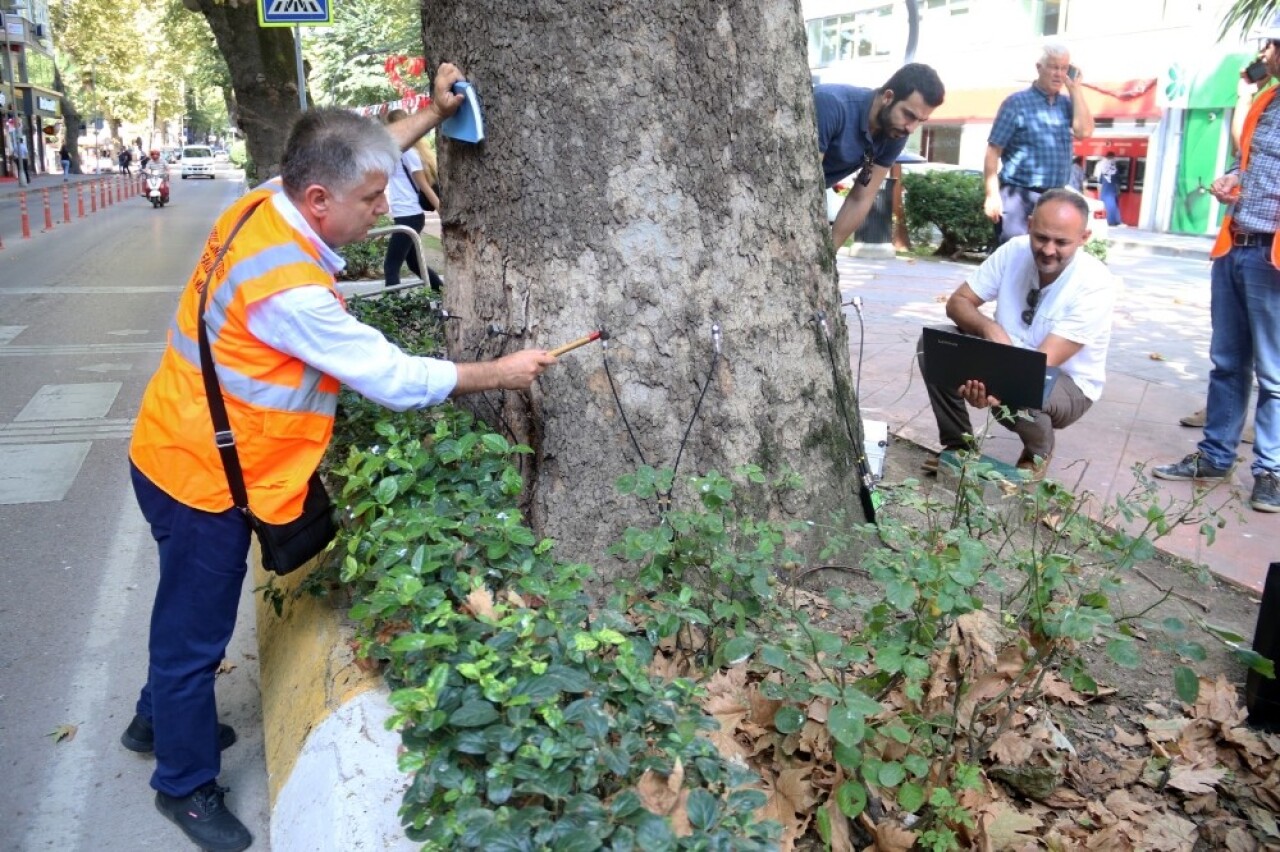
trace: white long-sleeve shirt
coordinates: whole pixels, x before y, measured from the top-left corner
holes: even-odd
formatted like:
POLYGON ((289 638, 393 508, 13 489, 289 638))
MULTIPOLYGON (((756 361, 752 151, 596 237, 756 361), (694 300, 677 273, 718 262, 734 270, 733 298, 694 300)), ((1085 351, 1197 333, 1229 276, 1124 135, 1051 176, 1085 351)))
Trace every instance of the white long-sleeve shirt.
MULTIPOLYGON (((385 338, 381 333, 350 316, 328 288, 316 285, 287 289, 254 304, 248 315, 249 332, 271 347, 297 358, 335 378, 376 403, 397 411, 431 406, 446 400, 457 384, 457 368, 451 361, 408 355, 385 338)), ((272 201, 293 227, 309 239, 320 252, 322 264, 334 275, 346 265, 341 256, 325 245, 283 192, 274 194, 272 201)))

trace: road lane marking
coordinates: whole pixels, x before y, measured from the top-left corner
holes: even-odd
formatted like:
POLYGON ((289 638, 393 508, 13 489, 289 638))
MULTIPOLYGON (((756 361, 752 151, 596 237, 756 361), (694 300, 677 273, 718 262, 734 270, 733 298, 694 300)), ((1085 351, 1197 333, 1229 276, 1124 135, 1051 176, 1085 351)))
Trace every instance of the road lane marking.
POLYGON ((86 441, 71 443, 27 444, 12 446, 0 446, 0 505, 11 505, 61 501, 72 485, 92 445, 86 441))
POLYGON ((97 382, 99 383, 51 384, 42 386, 15 417, 14 422, 103 419, 110 410, 122 386, 122 382, 97 382))
POLYGON ((163 342, 149 343, 72 344, 28 345, 8 345, 0 346, 0 357, 39 357, 43 358, 65 356, 80 356, 119 355, 163 352, 167 344, 163 342))
POLYGON ((5 325, 0 325, 0 345, 8 344, 22 332, 27 328, 27 326, 5 325))
POLYGON ((136 420, 131 418, 97 420, 92 422, 38 421, 0 426, 0 445, 13 445, 59 443, 82 441, 130 439, 136 420))
MULTIPOLYGON (((84 634, 84 651, 66 688, 67 706, 58 718, 80 725, 79 735, 72 744, 51 749, 43 793, 33 798, 38 804, 20 848, 69 850, 98 847, 96 842, 85 843, 85 821, 94 786, 103 781, 87 768, 99 766, 107 759, 104 750, 118 748, 118 722, 107 706, 111 677, 120 675, 106 664, 122 641, 122 631, 146 629, 121 617, 133 605, 131 588, 138 588, 140 577, 153 573, 154 546, 147 527, 133 499, 122 499, 118 522, 109 544, 99 553, 104 567, 93 583, 99 590, 96 604, 84 634)), ((128 677, 145 678, 145 661, 139 661, 128 677)))
POLYGON ((87 286, 28 286, 0 287, 0 296, 9 295, 123 295, 179 293, 185 289, 185 285, 109 285, 87 286))

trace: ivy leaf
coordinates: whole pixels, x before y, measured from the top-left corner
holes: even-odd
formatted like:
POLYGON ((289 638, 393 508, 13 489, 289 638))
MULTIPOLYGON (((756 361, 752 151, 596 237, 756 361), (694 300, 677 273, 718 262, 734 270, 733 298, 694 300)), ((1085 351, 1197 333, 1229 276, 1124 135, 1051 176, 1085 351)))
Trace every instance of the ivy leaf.
POLYGON ((878 780, 881 785, 887 787, 895 787, 902 783, 905 779, 906 773, 901 763, 894 761, 883 763, 878 773, 878 780))
POLYGON ((794 733, 800 729, 804 721, 804 714, 797 708, 793 706, 784 706, 777 711, 774 720, 775 727, 780 733, 787 734, 794 733))
POLYGON ((476 699, 464 703, 449 716, 449 724, 459 727, 477 727, 487 725, 499 719, 499 714, 492 704, 487 701, 476 699))
POLYGON ((861 743, 865 735, 865 726, 864 717, 845 705, 837 705, 829 711, 827 726, 831 735, 842 745, 853 746, 861 743))
POLYGON ((1130 639, 1112 639, 1107 643, 1106 650, 1107 655, 1118 665, 1127 668, 1135 668, 1139 666, 1141 661, 1137 649, 1136 642, 1130 639))
POLYGON ((382 479, 375 488, 373 496, 378 503, 384 505, 388 504, 394 500, 399 491, 398 483, 395 477, 388 476, 382 479))
POLYGON ((898 803, 907 813, 913 813, 923 805, 925 800, 925 792, 921 786, 913 782, 905 782, 898 792, 898 803))
POLYGON ((687 814, 691 825, 697 828, 706 830, 710 829, 717 819, 719 807, 717 800, 710 792, 703 788, 696 788, 689 793, 686 803, 687 814))
POLYGON ((758 646, 757 640, 743 635, 732 639, 725 643, 722 648, 723 665, 732 666, 747 661, 758 646))
POLYGON ((867 803, 867 793, 865 787, 859 782, 852 780, 846 780, 836 790, 836 802, 841 812, 850 819, 854 819, 863 812, 867 803))
POLYGON ((1180 700, 1189 705, 1194 704, 1198 698, 1199 690, 1199 679, 1195 671, 1186 666, 1177 666, 1174 671, 1174 683, 1176 693, 1180 700))

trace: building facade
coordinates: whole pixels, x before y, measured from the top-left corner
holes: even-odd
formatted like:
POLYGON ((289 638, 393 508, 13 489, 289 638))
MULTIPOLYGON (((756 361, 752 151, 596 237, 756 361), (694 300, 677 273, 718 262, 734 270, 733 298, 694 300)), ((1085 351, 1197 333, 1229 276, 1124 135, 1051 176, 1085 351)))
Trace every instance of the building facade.
MULTIPOLYGON (((981 170, 990 128, 999 105, 1008 94, 1029 86, 1036 76, 1035 64, 1045 40, 1061 41, 1070 48, 1073 63, 1082 69, 1084 91, 1097 125, 1093 137, 1077 144, 1076 153, 1086 157, 1086 173, 1104 152, 1113 151, 1120 166, 1122 220, 1129 225, 1188 233, 1214 233, 1222 212, 1205 188, 1235 157, 1229 130, 1237 98, 1237 77, 1256 49, 1238 33, 1217 38, 1230 0, 1122 0, 917 0, 919 23, 914 59, 934 66, 948 88, 946 101, 912 140, 911 148, 929 159, 981 170)), ((802 0, 812 79, 878 87, 905 61, 909 34, 907 4, 898 0, 802 0)))
POLYGON ((0 14, 4 15, 0 25, 2 56, 0 60, 0 109, 3 113, 3 132, 0 136, 4 164, 3 177, 15 178, 15 164, 12 158, 20 140, 26 141, 32 172, 44 172, 47 164, 56 160, 56 152, 62 133, 61 93, 55 85, 56 75, 50 31, 47 0, 10 0, 6 8, 4 0, 0 0, 0 14))

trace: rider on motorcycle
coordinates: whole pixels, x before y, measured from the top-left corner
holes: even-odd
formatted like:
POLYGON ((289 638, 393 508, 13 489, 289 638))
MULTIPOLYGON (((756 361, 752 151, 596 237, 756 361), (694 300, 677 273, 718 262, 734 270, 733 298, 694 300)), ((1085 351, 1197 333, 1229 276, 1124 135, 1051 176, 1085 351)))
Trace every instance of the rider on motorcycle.
POLYGON ((152 149, 149 157, 140 164, 139 171, 142 187, 142 195, 148 198, 150 194, 150 188, 147 183, 149 178, 159 178, 159 200, 158 207, 169 201, 169 168, 167 163, 162 159, 158 150, 152 149))
POLYGON ((160 151, 156 149, 151 149, 149 158, 143 161, 140 165, 139 175, 144 175, 148 172, 158 172, 167 180, 169 176, 169 168, 167 163, 161 158, 160 151))

